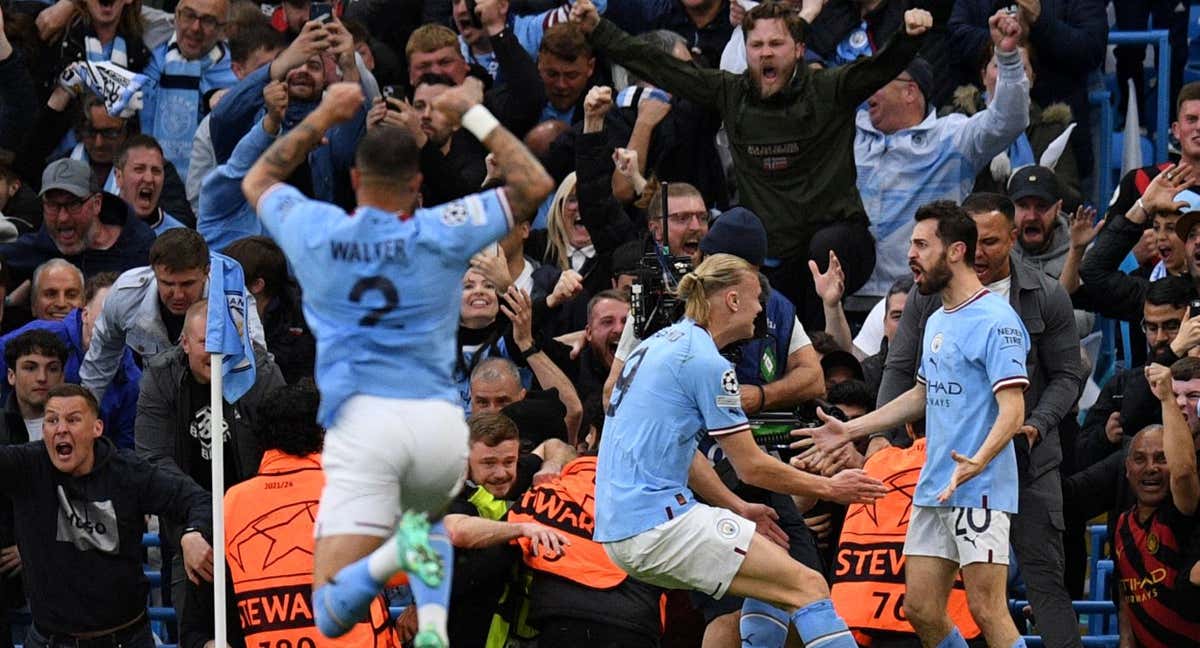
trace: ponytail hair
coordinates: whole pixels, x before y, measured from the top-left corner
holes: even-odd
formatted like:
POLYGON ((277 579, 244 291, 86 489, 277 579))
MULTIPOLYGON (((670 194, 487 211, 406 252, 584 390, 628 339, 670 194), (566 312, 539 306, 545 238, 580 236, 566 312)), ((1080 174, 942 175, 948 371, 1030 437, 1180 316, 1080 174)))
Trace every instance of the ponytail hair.
POLYGON ((678 297, 685 301, 685 315, 701 326, 707 326, 709 322, 709 296, 738 284, 747 273, 755 272, 752 266, 741 258, 728 254, 715 254, 705 258, 699 266, 684 276, 678 287, 678 297))

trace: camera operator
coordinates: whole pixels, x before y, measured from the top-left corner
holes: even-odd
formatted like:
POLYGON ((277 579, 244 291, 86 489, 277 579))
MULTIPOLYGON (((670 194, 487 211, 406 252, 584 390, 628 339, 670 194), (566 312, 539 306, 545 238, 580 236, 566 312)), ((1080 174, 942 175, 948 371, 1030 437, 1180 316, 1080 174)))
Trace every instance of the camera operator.
MULTIPOLYGON (((744 343, 736 366, 738 378, 743 387, 740 394, 740 405, 746 413, 785 409, 824 394, 825 387, 818 358, 791 302, 776 290, 770 289, 765 305, 767 336, 744 343)), ((698 243, 698 257, 725 252, 738 257, 759 269, 767 252, 767 236, 760 220, 751 212, 739 206, 720 215, 698 243)), ((639 343, 634 326, 627 324, 622 334, 604 390, 606 403, 627 358, 639 343)), ((668 242, 677 235, 673 219, 668 218, 668 242)), ((671 250, 682 249, 672 242, 671 250)), ((668 203, 669 212, 674 213, 675 208, 668 203)))

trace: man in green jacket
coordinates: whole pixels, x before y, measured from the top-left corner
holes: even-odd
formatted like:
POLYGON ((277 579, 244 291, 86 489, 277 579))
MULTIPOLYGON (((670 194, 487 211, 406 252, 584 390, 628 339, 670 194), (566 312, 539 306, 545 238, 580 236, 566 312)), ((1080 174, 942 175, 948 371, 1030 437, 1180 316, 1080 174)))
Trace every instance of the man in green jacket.
POLYGON ((590 0, 577 1, 571 15, 596 48, 643 79, 671 93, 719 111, 728 133, 740 202, 762 218, 769 237, 769 258, 764 265, 773 286, 786 295, 797 307, 807 330, 823 329, 823 310, 806 263, 813 258, 823 269, 832 250, 842 262, 848 295, 867 281, 874 267, 874 242, 868 230, 868 220, 855 185, 856 173, 853 155, 854 118, 857 107, 881 87, 897 77, 918 52, 924 34, 934 24, 931 14, 920 8, 905 12, 905 30, 897 32, 877 54, 836 69, 814 70, 802 65, 806 24, 785 1, 768 0, 747 13, 743 22, 748 68, 742 75, 705 69, 661 55, 658 50, 635 39, 599 16, 590 0))

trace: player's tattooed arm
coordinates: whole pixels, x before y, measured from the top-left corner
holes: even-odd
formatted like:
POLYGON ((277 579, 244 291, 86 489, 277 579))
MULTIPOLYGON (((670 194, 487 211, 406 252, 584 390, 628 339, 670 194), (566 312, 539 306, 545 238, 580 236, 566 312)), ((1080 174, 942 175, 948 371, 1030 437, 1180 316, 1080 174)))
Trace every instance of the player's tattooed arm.
POLYGON ((329 87, 320 105, 300 123, 285 135, 277 139, 255 163, 245 177, 242 184, 243 192, 249 204, 257 207, 260 198, 271 187, 285 180, 304 162, 311 151, 320 145, 326 130, 350 119, 362 108, 363 97, 360 85, 349 83, 339 83, 329 87))
POLYGON ((482 143, 496 156, 497 165, 505 179, 504 191, 516 222, 521 223, 530 221, 536 213, 538 208, 554 188, 553 180, 537 159, 519 139, 502 127, 497 127, 482 143))
POLYGON ((516 223, 528 222, 533 218, 537 209, 555 187, 553 180, 534 156, 521 141, 485 111, 477 123, 464 123, 463 118, 471 109, 481 105, 483 100, 482 84, 476 79, 468 78, 464 83, 439 95, 434 102, 434 109, 443 114, 450 124, 462 126, 473 132, 493 155, 498 172, 505 180, 504 190, 516 223))

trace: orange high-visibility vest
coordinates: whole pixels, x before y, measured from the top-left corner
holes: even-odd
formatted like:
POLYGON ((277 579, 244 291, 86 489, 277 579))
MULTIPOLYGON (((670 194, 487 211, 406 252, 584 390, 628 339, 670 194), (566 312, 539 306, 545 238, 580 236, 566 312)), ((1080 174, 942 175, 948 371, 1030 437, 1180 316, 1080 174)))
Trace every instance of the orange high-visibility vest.
POLYGON ((510 508, 507 520, 512 523, 535 522, 555 529, 569 536, 571 544, 561 556, 554 556, 545 551, 532 555, 528 538, 519 538, 525 563, 533 568, 565 578, 594 589, 604 590, 614 588, 627 578, 627 574, 612 563, 601 545, 593 540, 595 480, 597 457, 584 455, 570 462, 564 467, 559 479, 530 489, 510 508))
POLYGON ((382 595, 371 606, 369 618, 338 639, 325 638, 315 627, 311 601, 314 535, 313 528, 321 492, 325 482, 319 454, 297 457, 270 449, 263 456, 258 475, 229 489, 225 495, 226 553, 242 629, 247 645, 257 648, 397 648, 399 644, 382 595))
MULTIPOLYGON (((871 504, 853 504, 848 508, 835 559, 831 598, 837 611, 853 631, 860 645, 870 645, 870 637, 860 631, 869 630, 915 633, 903 612, 905 585, 903 548, 913 503, 913 496, 919 475, 926 458, 926 441, 922 437, 906 449, 891 447, 870 456, 863 468, 867 474, 883 482, 889 489, 885 496, 871 504)), ((948 601, 948 613, 965 638, 975 638, 982 633, 969 612, 965 588, 960 574, 956 579, 948 601)))

